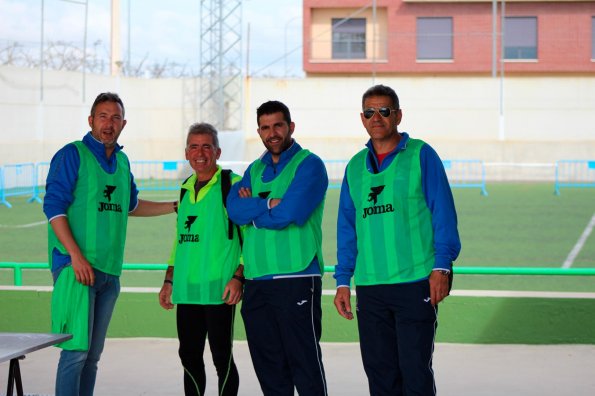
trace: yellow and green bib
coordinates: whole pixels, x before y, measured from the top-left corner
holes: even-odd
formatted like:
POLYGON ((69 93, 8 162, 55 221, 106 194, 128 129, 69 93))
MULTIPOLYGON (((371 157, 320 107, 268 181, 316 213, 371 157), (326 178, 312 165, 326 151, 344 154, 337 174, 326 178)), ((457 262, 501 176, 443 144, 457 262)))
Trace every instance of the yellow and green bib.
MULTIPOLYGON (((199 190, 198 195, 195 199, 195 189, 196 175, 191 176, 182 187, 188 189, 188 193, 184 194, 179 205, 177 220, 177 230, 173 263, 174 267, 174 276, 172 302, 176 304, 223 304, 222 295, 227 283, 232 277, 239 264, 240 258, 240 241, 235 226, 232 240, 228 236, 228 217, 222 201, 221 182, 221 167, 207 184, 199 190)), ((232 175, 232 182, 237 182, 239 175, 232 175)))

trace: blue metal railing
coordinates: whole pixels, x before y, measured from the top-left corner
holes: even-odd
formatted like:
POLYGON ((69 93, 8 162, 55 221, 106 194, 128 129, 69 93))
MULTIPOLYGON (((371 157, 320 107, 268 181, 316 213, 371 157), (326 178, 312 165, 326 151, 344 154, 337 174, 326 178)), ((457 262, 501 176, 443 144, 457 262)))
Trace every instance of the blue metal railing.
POLYGON ((10 208, 12 205, 8 202, 7 197, 16 196, 30 196, 29 201, 30 202, 34 201, 41 202, 40 198, 36 197, 35 192, 35 187, 37 184, 36 167, 35 163, 20 163, 18 164, 9 164, 2 166, 2 170, 0 172, 0 203, 10 208))
POLYGON ((448 159, 442 161, 451 187, 454 188, 479 188, 482 195, 487 196, 485 168, 484 162, 482 160, 472 159, 448 159))
POLYGON ((555 165, 555 194, 560 196, 560 188, 595 188, 595 161, 585 160, 558 160, 555 165))
MULTIPOLYGON (((29 196, 28 202, 42 202, 41 198, 45 192, 45 184, 49 170, 50 162, 40 162, 36 163, 10 164, 0 167, 0 203, 8 207, 12 206, 6 198, 12 196, 29 196)), ((131 161, 131 170, 135 178, 137 188, 141 191, 177 191, 182 181, 193 172, 186 160, 163 161, 159 160, 150 160, 148 161, 131 161)), ((482 160, 460 160, 455 159, 442 161, 452 188, 480 188, 482 194, 487 196, 485 176, 485 167, 482 160)), ((340 188, 348 160, 324 160, 329 178, 329 189, 335 189, 340 188)), ((239 174, 243 174, 249 163, 244 161, 220 161, 220 165, 226 168, 230 168, 239 174)))

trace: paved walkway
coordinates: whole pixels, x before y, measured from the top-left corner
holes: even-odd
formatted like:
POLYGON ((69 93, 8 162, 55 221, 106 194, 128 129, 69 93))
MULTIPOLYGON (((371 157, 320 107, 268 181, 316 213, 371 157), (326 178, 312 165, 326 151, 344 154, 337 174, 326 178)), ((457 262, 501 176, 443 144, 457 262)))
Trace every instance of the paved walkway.
MULTIPOLYGON (((595 396, 595 345, 556 345, 552 346, 437 344, 434 357, 434 365, 439 396, 494 396, 498 395, 529 396, 567 395, 580 396, 595 396)), ((177 354, 177 339, 166 339, 137 338, 133 339, 108 339, 100 366, 95 395, 100 396, 124 396, 147 395, 164 396, 183 395, 182 382, 182 371, 177 354)), ((368 394, 366 378, 361 363, 358 344, 323 343, 323 359, 327 375, 329 395, 360 396, 368 394)), ((21 363, 25 395, 53 395, 55 371, 59 350, 53 347, 29 354, 21 363)), ((235 342, 234 351, 240 375, 240 396, 262 395, 252 367, 246 342, 235 342)), ((216 395, 216 384, 214 368, 208 363, 207 372, 209 380, 206 395, 216 395)), ((0 368, 0 395, 5 395, 8 363, 1 363, 0 368)))

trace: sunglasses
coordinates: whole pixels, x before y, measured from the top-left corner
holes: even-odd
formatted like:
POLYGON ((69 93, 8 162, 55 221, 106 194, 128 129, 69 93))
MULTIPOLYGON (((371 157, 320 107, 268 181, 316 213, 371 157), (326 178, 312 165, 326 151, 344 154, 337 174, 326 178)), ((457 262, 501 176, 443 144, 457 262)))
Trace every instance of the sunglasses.
POLYGON ((397 111, 397 110, 389 108, 390 107, 382 107, 380 108, 368 108, 363 111, 363 114, 366 119, 369 119, 373 117, 376 112, 378 112, 381 116, 385 118, 389 117, 392 112, 397 111))

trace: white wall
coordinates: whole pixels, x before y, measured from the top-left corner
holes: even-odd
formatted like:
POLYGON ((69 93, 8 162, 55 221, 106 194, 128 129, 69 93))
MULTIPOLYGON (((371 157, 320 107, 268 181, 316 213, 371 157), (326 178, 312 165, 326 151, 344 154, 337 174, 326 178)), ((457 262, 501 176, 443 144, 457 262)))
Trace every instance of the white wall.
MULTIPOLYGON (((595 159, 595 76, 507 77, 503 80, 503 129, 500 129, 500 79, 488 77, 403 77, 321 77, 302 79, 249 79, 244 86, 244 134, 231 134, 223 139, 224 160, 250 160, 262 153, 263 147, 256 133, 255 109, 266 100, 281 100, 289 106, 296 125, 295 137, 302 145, 311 149, 325 159, 346 159, 361 148, 368 138, 359 119, 362 93, 372 84, 381 83, 392 86, 399 95, 404 115, 400 129, 425 140, 437 149, 442 158, 475 158, 490 162, 521 162, 552 163, 559 159, 595 159)), ((44 71, 43 101, 40 100, 40 70, 2 66, 0 74, 0 164, 49 160, 55 151, 65 143, 81 137, 88 129, 87 118, 91 104, 98 93, 108 90, 118 92, 124 100, 128 123, 120 139, 131 159, 182 160, 185 132, 189 124, 199 121, 196 96, 198 81, 166 79, 155 80, 87 75, 84 84, 81 73, 44 71)))
MULTIPOLYGON (((376 78, 375 82, 389 85, 397 91, 403 110, 403 120, 399 129, 424 140, 437 148, 441 157, 478 158, 486 161, 549 162, 564 158, 595 159, 595 77, 512 77, 504 79, 503 114, 503 131, 500 130, 500 80, 487 77, 409 77, 376 78)), ((301 80, 262 80, 254 82, 251 89, 249 131, 256 128, 253 107, 267 99, 277 98, 288 103, 296 124, 296 138, 317 146, 322 155, 329 158, 343 158, 358 150, 367 138, 359 117, 362 93, 374 83, 368 78, 312 78, 301 80)))

